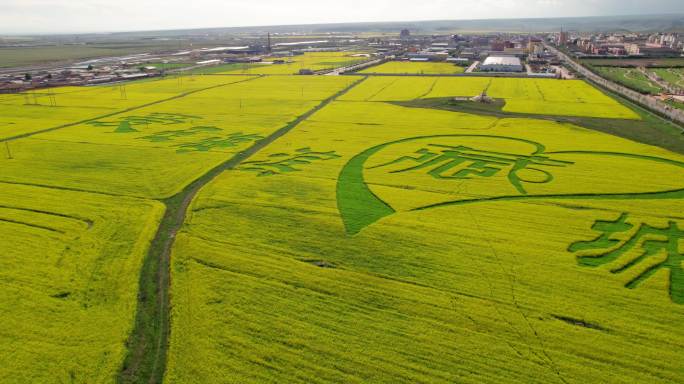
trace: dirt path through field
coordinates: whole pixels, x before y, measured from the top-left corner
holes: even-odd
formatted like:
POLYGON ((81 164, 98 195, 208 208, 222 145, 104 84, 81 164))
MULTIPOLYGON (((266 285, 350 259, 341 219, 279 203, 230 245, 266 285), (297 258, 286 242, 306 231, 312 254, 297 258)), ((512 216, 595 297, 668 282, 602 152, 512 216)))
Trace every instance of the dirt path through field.
POLYGON ((134 329, 127 342, 128 354, 118 378, 118 383, 162 383, 166 366, 166 355, 170 330, 169 316, 170 302, 169 298, 170 276, 170 257, 176 234, 182 227, 189 207, 192 201, 202 188, 226 170, 232 169, 293 129, 312 115, 365 80, 366 76, 338 92, 264 139, 258 141, 248 149, 239 153, 208 172, 190 184, 176 195, 163 201, 166 206, 166 211, 141 270, 138 307, 134 329))

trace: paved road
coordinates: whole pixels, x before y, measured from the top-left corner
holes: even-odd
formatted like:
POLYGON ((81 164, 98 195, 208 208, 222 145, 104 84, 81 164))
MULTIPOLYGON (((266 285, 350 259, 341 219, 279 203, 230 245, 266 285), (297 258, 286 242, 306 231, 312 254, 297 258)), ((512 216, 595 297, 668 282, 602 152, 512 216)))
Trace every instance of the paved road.
POLYGON ((545 47, 551 52, 558 55, 562 62, 584 76, 589 80, 609 90, 617 93, 630 100, 638 103, 650 109, 659 113, 680 124, 684 124, 684 111, 670 106, 654 97, 641 94, 597 75, 573 60, 569 56, 546 43, 545 47))
POLYGON ((480 63, 480 61, 474 61, 465 71, 465 73, 473 73, 474 70, 477 69, 480 63))

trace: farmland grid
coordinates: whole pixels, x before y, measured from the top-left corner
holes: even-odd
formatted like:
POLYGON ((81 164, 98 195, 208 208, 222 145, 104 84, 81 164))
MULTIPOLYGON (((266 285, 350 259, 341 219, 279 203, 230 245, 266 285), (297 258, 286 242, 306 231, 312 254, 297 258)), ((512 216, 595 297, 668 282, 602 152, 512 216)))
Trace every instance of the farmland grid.
POLYGON ((179 99, 198 93, 240 83, 257 79, 264 76, 260 75, 257 75, 252 77, 234 82, 215 85, 186 92, 163 99, 128 108, 110 113, 94 117, 79 121, 69 123, 58 126, 43 129, 5 138, 0 138, 0 143, 16 140, 33 136, 38 134, 50 132, 57 130, 75 126, 85 123, 96 121, 100 119, 116 116, 129 112, 170 101, 179 99))
MULTIPOLYGON (((127 355, 117 379, 121 383, 162 383, 166 367, 166 358, 170 328, 169 320, 170 300, 169 294, 170 276, 170 256, 175 240, 176 235, 186 220, 189 206, 203 187, 214 180, 225 171, 234 169, 284 135, 307 120, 314 114, 346 94, 373 75, 362 77, 325 99, 284 126, 209 170, 189 183, 179 192, 168 198, 150 199, 164 203, 166 209, 144 261, 139 277, 138 307, 135 318, 135 326, 127 343, 127 355)), ((170 97, 83 120, 0 139, 0 143, 6 143, 40 134, 54 131, 119 115, 158 104, 179 99, 201 92, 258 79, 269 75, 259 75, 231 83, 214 85, 186 92, 170 97)), ((58 190, 79 191, 85 190, 75 188, 27 183, 0 181, 1 184, 34 185, 58 190)), ((519 113, 498 111, 489 115, 501 118, 526 115, 519 113)), ((368 101, 392 86, 398 79, 393 79, 391 83, 380 89, 363 101, 368 101)), ((422 93, 419 98, 428 97, 437 84, 437 80, 433 80, 427 92, 422 93)), ((421 108, 418 103, 396 101, 391 103, 421 108)), ((90 193, 116 196, 120 195, 99 191, 84 191, 90 193)), ((681 194, 672 194, 679 199, 681 194)), ((560 380, 564 381, 557 370, 560 380)), ((542 99, 544 94, 539 89, 542 99)))
POLYGON ((183 224, 189 204, 201 189, 223 172, 234 168, 280 137, 286 134, 315 113, 365 80, 365 76, 331 96, 293 121, 264 139, 258 141, 249 148, 207 172, 185 188, 178 194, 164 201, 166 211, 152 244, 140 277, 140 291, 153 294, 151 298, 141 294, 135 328, 128 345, 129 352, 118 379, 119 383, 161 383, 164 377, 169 330, 169 270, 170 254, 176 234, 183 224), (151 366, 142 366, 141 362, 151 358, 151 366), (155 338, 151 341, 147 340, 151 335, 155 338))

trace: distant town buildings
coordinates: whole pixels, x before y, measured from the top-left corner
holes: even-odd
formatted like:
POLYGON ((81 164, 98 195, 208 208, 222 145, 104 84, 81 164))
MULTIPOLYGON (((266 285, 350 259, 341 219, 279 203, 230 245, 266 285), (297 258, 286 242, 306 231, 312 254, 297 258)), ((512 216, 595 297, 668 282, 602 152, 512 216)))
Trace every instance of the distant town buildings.
MULTIPOLYGON (((103 84, 146 77, 162 76, 170 72, 187 70, 202 66, 236 63, 247 65, 257 63, 284 64, 292 61, 291 57, 308 52, 347 51, 368 51, 368 62, 392 60, 442 62, 468 68, 463 75, 469 75, 479 71, 486 72, 519 73, 514 76, 528 76, 551 77, 558 73, 559 58, 545 48, 545 42, 562 46, 564 50, 578 57, 678 57, 684 55, 684 35, 669 32, 642 34, 627 32, 605 33, 580 33, 564 30, 550 34, 506 33, 437 34, 428 35, 413 33, 406 28, 393 35, 380 34, 369 38, 346 34, 329 33, 325 36, 308 39, 300 35, 264 34, 263 38, 237 39, 229 46, 202 47, 97 59, 70 66, 31 71, 27 77, 25 71, 0 71, 0 92, 18 92, 29 89, 54 86, 103 84)), ((320 74, 305 68, 297 68, 301 74, 320 74)))
POLYGON ((675 33, 637 34, 632 33, 594 34, 576 34, 572 35, 568 32, 559 32, 555 38, 549 39, 560 46, 564 46, 577 56, 593 56, 600 57, 604 56, 617 57, 623 56, 656 58, 661 57, 676 57, 684 55, 684 41, 680 35, 675 33))

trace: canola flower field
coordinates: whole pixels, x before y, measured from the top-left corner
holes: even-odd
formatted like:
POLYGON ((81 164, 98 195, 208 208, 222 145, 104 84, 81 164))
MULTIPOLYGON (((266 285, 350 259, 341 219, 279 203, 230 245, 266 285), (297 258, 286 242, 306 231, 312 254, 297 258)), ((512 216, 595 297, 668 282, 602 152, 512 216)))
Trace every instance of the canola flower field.
MULTIPOLYGON (((111 383, 120 371, 136 310, 140 268, 164 212, 164 205, 158 200, 171 196, 212 168, 275 131, 354 80, 340 77, 246 77, 197 77, 183 81, 165 80, 127 84, 129 101, 138 96, 143 106, 131 111, 129 105, 117 105, 119 93, 111 94, 109 86, 69 90, 61 88, 60 101, 76 110, 87 103, 85 93, 89 93, 93 105, 107 106, 107 113, 81 116, 67 127, 2 142, 3 152, 0 156, 0 249, 5 250, 0 287, 3 329, 0 333, 0 383, 53 382, 111 383), (147 105, 156 93, 169 99, 147 105)), ((47 117, 37 122, 40 128, 56 126, 47 117)), ((34 105, 24 105, 25 110, 32 114, 34 105)), ((18 109, 11 105, 6 109, 15 113, 18 109)), ((54 107, 57 113, 70 107, 54 107)))
POLYGON ((365 55, 364 57, 362 52, 353 52, 307 52, 301 55, 278 57, 280 56, 266 57, 262 63, 246 64, 228 64, 223 66, 211 67, 204 69, 199 69, 198 72, 206 72, 218 74, 255 74, 278 75, 289 75, 298 74, 300 70, 322 71, 355 64, 369 59, 365 55), (279 65, 276 61, 283 61, 279 65))
POLYGON ((115 87, 64 88, 32 94, 5 95, 0 98, 0 248, 6 250, 1 274, 0 383, 53 382, 278 383, 486 383, 681 382, 684 378, 684 215, 684 155, 547 118, 552 115, 634 122, 642 116, 582 81, 488 78, 360 76, 303 76, 242 74, 234 76, 191 76, 126 84, 125 90, 115 87), (138 289, 145 280, 143 265, 158 243, 170 211, 183 213, 178 229, 167 233, 170 239, 169 288, 170 339, 159 346, 161 377, 147 377, 135 370, 136 313, 150 301, 138 289), (520 115, 508 118, 401 105, 396 102, 477 96, 483 92, 505 103, 502 110, 520 115), (188 206, 172 205, 177 197, 188 197, 188 206), (190 185, 200 185, 198 196, 185 193, 190 185))
POLYGON ((359 73, 366 74, 426 74, 457 74, 465 72, 465 68, 453 64, 438 62, 414 62, 390 61, 385 63, 359 71, 359 73))

